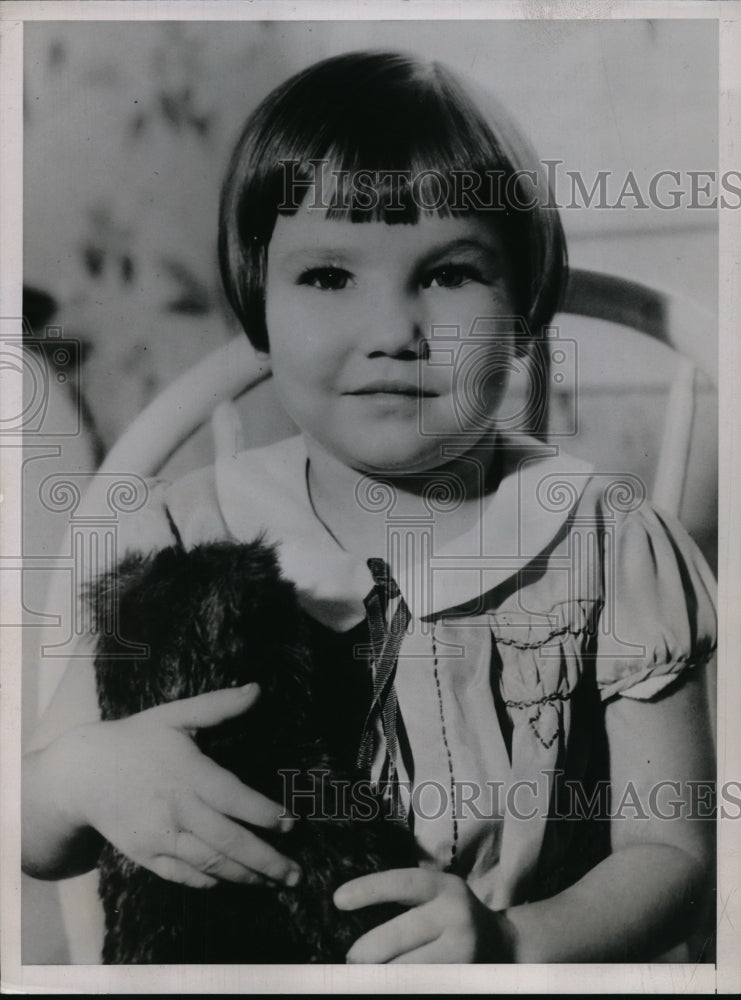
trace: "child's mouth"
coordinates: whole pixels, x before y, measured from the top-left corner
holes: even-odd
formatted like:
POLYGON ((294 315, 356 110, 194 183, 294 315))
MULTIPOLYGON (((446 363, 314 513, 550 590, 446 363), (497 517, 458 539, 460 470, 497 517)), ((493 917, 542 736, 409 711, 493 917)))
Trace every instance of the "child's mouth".
POLYGON ((356 396, 397 396, 413 398, 425 398, 436 397, 438 393, 422 388, 415 383, 397 380, 379 380, 351 391, 345 394, 356 396))

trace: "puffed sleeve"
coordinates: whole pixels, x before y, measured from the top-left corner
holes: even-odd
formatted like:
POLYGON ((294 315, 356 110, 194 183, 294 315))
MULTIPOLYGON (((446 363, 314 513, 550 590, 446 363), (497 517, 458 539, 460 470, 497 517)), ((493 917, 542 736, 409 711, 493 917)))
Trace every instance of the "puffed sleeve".
POLYGON ((122 474, 116 479, 101 476, 84 498, 81 517, 77 519, 77 530, 74 544, 75 558, 75 578, 82 592, 86 592, 93 582, 111 570, 118 561, 133 553, 147 553, 173 544, 174 537, 165 500, 170 484, 164 480, 142 478, 134 475, 122 474))
POLYGON ((174 537, 167 511, 166 494, 171 485, 168 481, 157 479, 149 479, 143 482, 143 502, 130 511, 119 513, 117 528, 117 554, 122 557, 132 552, 147 553, 167 546, 173 543, 174 537))
POLYGON ((172 482, 162 479, 143 479, 134 476, 122 477, 115 514, 111 517, 110 490, 86 499, 88 505, 86 512, 95 524, 88 532, 98 537, 87 539, 76 574, 83 587, 112 569, 117 562, 134 553, 148 554, 179 542, 187 548, 229 536, 216 497, 213 468, 208 467, 189 474, 172 482))
POLYGON ((219 507, 215 486, 213 467, 206 467, 187 474, 173 482, 161 479, 149 479, 144 484, 145 501, 134 511, 122 514, 118 521, 118 555, 123 556, 132 551, 148 553, 180 541, 187 548, 226 537, 228 532, 219 507))
POLYGON ((604 603, 597 639, 596 675, 602 698, 607 699, 617 694, 639 699, 649 699, 666 687, 685 669, 706 662, 715 651, 717 622, 714 599, 715 583, 711 572, 699 549, 676 519, 647 505, 627 516, 620 527, 605 536, 604 569, 604 603))

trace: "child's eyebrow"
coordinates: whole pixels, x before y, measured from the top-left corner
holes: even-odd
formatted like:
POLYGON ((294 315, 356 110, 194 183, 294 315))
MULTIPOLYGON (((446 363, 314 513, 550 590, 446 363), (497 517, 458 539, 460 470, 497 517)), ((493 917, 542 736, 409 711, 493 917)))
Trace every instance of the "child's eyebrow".
POLYGON ((500 252, 498 244, 494 241, 467 236, 443 242, 439 245, 428 249, 423 256, 427 259, 432 259, 452 253, 463 251, 471 251, 484 254, 491 257, 498 257, 500 252))
MULTIPOLYGON (((336 266, 353 263, 363 256, 363 249, 338 245, 325 245, 308 244, 295 247, 280 255, 281 262, 289 266, 295 263, 306 263, 308 259, 323 262, 331 262, 336 266)), ((468 236, 443 241, 439 244, 422 248, 419 259, 422 264, 452 253, 469 251, 495 258, 499 256, 499 247, 497 242, 468 236)))
POLYGON ((313 244, 303 247, 297 247, 279 256, 283 264, 304 264, 307 260, 328 261, 336 264, 346 263, 353 258, 353 253, 340 247, 320 247, 313 244))

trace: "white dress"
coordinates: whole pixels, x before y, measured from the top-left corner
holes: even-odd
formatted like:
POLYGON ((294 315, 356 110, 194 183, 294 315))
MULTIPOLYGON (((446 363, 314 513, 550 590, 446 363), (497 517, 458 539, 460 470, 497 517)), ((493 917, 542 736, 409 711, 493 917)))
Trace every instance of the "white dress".
MULTIPOLYGON (((446 547, 435 545, 435 513, 450 497, 429 498, 429 516, 414 522, 394 517, 393 496, 370 492, 361 502, 384 504, 388 529, 386 560, 411 614, 394 677, 400 732, 394 763, 423 864, 460 873, 481 900, 496 909, 553 893, 578 876, 573 858, 588 866, 592 838, 575 846, 573 823, 559 823, 559 780, 591 783, 604 773, 601 703, 615 696, 652 699, 685 668, 705 662, 715 649, 714 580, 700 552, 677 521, 650 507, 633 477, 606 476, 532 439, 500 442, 506 472, 495 493, 483 501, 479 524, 446 547)), ((146 509, 120 521, 120 550, 171 544, 173 522, 186 546, 222 538, 250 541, 260 534, 276 545, 284 574, 296 584, 302 607, 321 625, 343 634, 365 619, 365 599, 375 584, 366 561, 341 549, 314 514, 305 481, 306 454, 302 438, 296 438, 227 458, 171 484, 153 483, 146 509)), ((386 754, 383 728, 378 729, 372 774, 378 776, 386 754)))

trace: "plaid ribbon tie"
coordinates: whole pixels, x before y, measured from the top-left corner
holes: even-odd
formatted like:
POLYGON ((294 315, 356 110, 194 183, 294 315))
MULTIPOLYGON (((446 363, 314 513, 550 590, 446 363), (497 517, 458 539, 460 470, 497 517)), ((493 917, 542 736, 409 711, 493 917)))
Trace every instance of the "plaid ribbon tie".
POLYGON ((395 812, 400 814, 399 789, 394 779, 396 772, 398 703, 393 683, 398 661, 398 656, 402 640, 411 619, 411 614, 391 573, 390 568, 383 559, 372 558, 367 561, 375 586, 365 601, 373 658, 374 678, 372 700, 364 724, 356 764, 360 773, 370 778, 376 747, 376 729, 379 718, 385 742, 386 765, 391 799, 395 812), (386 621, 389 602, 395 599, 399 600, 390 622, 386 621))

